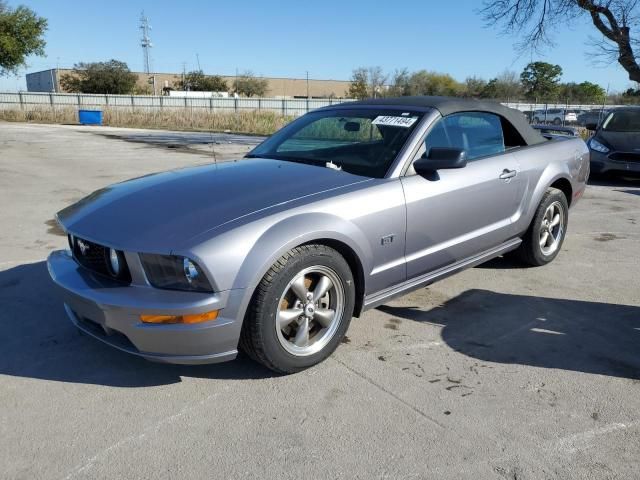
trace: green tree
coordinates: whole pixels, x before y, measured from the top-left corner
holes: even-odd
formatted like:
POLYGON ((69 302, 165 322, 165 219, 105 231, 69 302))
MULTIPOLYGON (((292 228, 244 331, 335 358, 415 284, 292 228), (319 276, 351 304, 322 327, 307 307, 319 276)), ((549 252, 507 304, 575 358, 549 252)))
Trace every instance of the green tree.
POLYGON ((517 73, 510 71, 505 71, 488 82, 482 93, 481 97, 504 101, 518 99, 522 96, 522 86, 517 73))
POLYGON ((184 80, 180 80, 178 83, 178 88, 182 90, 215 92, 226 92, 228 88, 227 82, 220 76, 216 75, 210 76, 204 74, 202 70, 197 70, 189 72, 185 75, 184 80))
POLYGON ((605 98, 606 92, 603 88, 596 84, 586 81, 579 84, 572 82, 560 85, 559 90, 559 97, 562 99, 566 99, 570 102, 587 103, 599 103, 605 98))
POLYGON ((368 87, 369 79, 369 74, 367 69, 363 67, 358 68, 353 70, 351 81, 348 91, 348 97, 356 99, 365 99, 369 97, 369 91, 368 87))
POLYGON ((106 62, 79 63, 74 65, 73 72, 62 76, 60 81, 64 90, 70 92, 89 93, 112 94, 129 94, 134 92, 138 76, 131 72, 126 63, 112 59, 106 62))
POLYGON ((43 37, 47 27, 47 20, 39 16, 32 10, 24 6, 13 8, 8 7, 4 1, 0 0, 0 76, 17 73, 20 68, 26 65, 26 58, 30 55, 44 56, 45 41, 43 37))
POLYGON ((450 96, 458 96, 463 90, 463 86, 458 83, 454 78, 447 74, 440 73, 421 70, 412 74, 409 81, 410 87, 410 93, 413 95, 427 95, 450 96))
POLYGON ((268 82, 266 79, 257 77, 250 71, 246 71, 235 79, 233 83, 233 89, 235 93, 249 97, 257 96, 260 97, 265 95, 268 89, 268 82))
POLYGON ((636 90, 632 89, 634 88, 629 88, 621 95, 624 97, 640 97, 640 88, 636 90))
POLYGON ((520 76, 525 95, 531 99, 537 99, 541 101, 552 99, 558 95, 559 91, 559 81, 562 74, 562 69, 560 66, 538 61, 530 63, 524 69, 520 76))
POLYGON ((479 98, 483 97, 485 90, 487 86, 487 81, 481 78, 474 76, 465 78, 463 96, 473 98, 479 98))
POLYGON ((640 27, 640 3, 636 0, 484 0, 481 14, 489 25, 500 25, 506 33, 516 35, 519 39, 518 46, 520 50, 530 49, 535 50, 552 42, 550 35, 554 29, 565 27, 574 27, 588 17, 600 38, 593 41, 596 58, 602 58, 610 63, 617 62, 628 74, 631 81, 640 82, 640 58, 634 50, 640 45, 640 36, 632 34, 632 28, 640 27))

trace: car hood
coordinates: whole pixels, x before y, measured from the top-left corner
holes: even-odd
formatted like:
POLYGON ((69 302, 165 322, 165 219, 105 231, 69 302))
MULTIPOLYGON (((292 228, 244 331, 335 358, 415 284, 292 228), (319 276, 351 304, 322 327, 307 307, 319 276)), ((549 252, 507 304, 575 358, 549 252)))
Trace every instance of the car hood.
POLYGON ((613 151, 632 152, 637 149, 640 149, 640 134, 637 132, 614 132, 601 130, 596 134, 596 139, 609 146, 613 151))
POLYGON ((91 194, 58 213, 58 220, 68 232, 95 242, 124 250, 157 253, 168 253, 193 237, 232 221, 278 205, 368 180, 367 178, 323 167, 268 159, 247 159, 241 161, 220 163, 153 174, 106 187, 91 194))

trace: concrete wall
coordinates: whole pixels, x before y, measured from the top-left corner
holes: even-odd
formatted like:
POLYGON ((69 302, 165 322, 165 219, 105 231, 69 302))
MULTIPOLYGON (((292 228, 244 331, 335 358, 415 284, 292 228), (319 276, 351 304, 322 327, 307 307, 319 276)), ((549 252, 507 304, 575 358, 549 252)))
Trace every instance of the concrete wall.
MULTIPOLYGON (((65 92, 60 87, 60 77, 65 74, 70 74, 73 70, 61 69, 51 69, 27 74, 27 91, 32 92, 65 92), (54 89, 52 85, 52 80, 56 84, 54 89)), ((264 97, 307 97, 307 79, 264 77, 268 83, 267 91, 264 97)), ((350 82, 341 80, 327 80, 309 79, 309 96, 319 98, 346 98, 350 82)), ((165 73, 155 73, 156 87, 156 93, 160 94, 165 85, 175 89, 182 76, 181 74, 165 73)), ((153 95, 152 86, 149 82, 150 75, 139 72, 134 72, 138 77, 137 85, 141 89, 149 89, 149 93, 153 95)), ((235 78, 235 76, 222 76, 227 82, 230 91, 235 78)))

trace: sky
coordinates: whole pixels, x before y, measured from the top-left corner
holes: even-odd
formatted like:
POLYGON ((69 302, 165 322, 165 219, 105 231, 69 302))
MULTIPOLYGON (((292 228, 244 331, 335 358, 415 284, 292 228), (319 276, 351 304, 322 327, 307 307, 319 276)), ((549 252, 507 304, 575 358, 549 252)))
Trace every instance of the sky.
POLYGON ((205 73, 229 75, 248 70, 263 76, 304 78, 308 71, 310 78, 348 80, 354 68, 361 66, 381 66, 388 72, 405 67, 412 71, 423 69, 451 74, 459 82, 472 75, 489 79, 506 70, 520 73, 527 63, 539 60, 562 65, 564 82, 591 81, 613 91, 624 90, 632 85, 623 69, 616 64, 597 68, 589 58, 588 38, 596 32, 587 17, 574 19, 572 27, 561 27, 553 37, 555 44, 542 53, 520 53, 514 48, 517 38, 502 35, 496 27, 487 28, 477 11, 481 6, 481 0, 409 0, 388 2, 352 0, 280 1, 218 1, 112 0, 108 2, 60 0, 8 0, 9 6, 26 5, 48 20, 46 57, 28 58, 28 66, 18 77, 0 78, 0 91, 26 90, 24 73, 57 67, 71 67, 76 63, 114 59, 125 61, 133 71, 143 71, 143 54, 140 45, 139 19, 143 9, 152 27, 152 71, 166 73, 181 72, 185 63, 187 71, 200 67, 205 73))

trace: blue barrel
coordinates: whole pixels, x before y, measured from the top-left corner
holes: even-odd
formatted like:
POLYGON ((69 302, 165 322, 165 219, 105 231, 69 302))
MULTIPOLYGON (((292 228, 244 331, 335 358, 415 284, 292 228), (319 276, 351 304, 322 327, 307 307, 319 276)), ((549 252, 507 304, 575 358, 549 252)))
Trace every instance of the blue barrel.
POLYGON ((83 125, 102 125, 103 117, 103 112, 99 110, 78 110, 79 123, 83 125))

